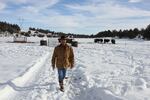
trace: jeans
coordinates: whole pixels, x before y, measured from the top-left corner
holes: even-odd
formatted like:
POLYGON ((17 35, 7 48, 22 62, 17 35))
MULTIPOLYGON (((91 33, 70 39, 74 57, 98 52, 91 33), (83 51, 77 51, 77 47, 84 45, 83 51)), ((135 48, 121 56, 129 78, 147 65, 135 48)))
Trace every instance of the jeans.
POLYGON ((58 69, 58 77, 59 81, 63 81, 66 75, 66 69, 64 68, 60 69, 58 69))

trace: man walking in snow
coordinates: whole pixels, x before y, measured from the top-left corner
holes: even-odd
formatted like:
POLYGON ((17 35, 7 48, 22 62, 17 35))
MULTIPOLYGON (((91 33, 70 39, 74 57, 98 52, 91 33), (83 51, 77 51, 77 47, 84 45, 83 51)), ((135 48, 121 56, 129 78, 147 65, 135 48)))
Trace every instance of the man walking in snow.
POLYGON ((58 78, 61 92, 62 91, 64 91, 63 81, 66 75, 66 72, 67 68, 71 68, 71 70, 74 66, 74 55, 72 47, 70 46, 66 43, 67 39, 67 38, 66 36, 62 36, 58 39, 60 43, 59 45, 55 47, 52 58, 52 67, 54 71, 55 67, 58 69, 58 78))

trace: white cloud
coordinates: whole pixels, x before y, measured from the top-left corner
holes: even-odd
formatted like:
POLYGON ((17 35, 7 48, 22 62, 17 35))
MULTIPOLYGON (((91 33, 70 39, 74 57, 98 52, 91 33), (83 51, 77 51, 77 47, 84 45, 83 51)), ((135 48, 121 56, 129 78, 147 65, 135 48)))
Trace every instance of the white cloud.
POLYGON ((142 2, 144 0, 129 0, 129 2, 134 3, 142 2))
POLYGON ((35 13, 39 13, 39 9, 33 6, 28 6, 24 7, 18 10, 18 11, 26 13, 34 14, 35 13))
POLYGON ((143 10, 138 8, 128 7, 120 5, 111 5, 109 6, 105 9, 107 13, 107 16, 105 17, 112 18, 124 18, 135 17, 150 16, 150 11, 143 10))
POLYGON ((25 15, 23 16, 30 19, 28 20, 31 20, 36 23, 41 23, 43 26, 54 27, 56 31, 71 32, 78 33, 95 33, 101 30, 105 30, 110 29, 110 30, 115 29, 121 29, 129 27, 129 28, 140 27, 144 26, 145 24, 147 25, 150 20, 149 18, 147 21, 146 20, 147 19, 134 19, 134 21, 130 19, 130 21, 128 18, 144 16, 150 16, 150 12, 136 8, 130 8, 123 6, 115 4, 110 3, 108 4, 97 4, 97 6, 93 5, 75 5, 77 6, 71 5, 67 5, 68 9, 71 9, 75 11, 76 12, 71 15, 66 16, 54 11, 49 11, 49 14, 46 16, 39 13, 29 15, 28 13, 25 15), (88 12, 93 15, 91 16, 84 15, 85 11, 86 12, 88 12), (147 22, 146 24, 145 21, 147 22), (80 29, 80 32, 79 31, 80 29), (82 32, 81 31, 82 29, 82 32))
POLYGON ((35 11, 37 12, 41 10, 44 10, 49 7, 51 7, 58 3, 60 0, 1 0, 2 5, 3 4, 5 4, 9 5, 7 4, 11 5, 12 4, 19 5, 20 8, 19 9, 29 10, 28 11, 34 10, 33 12, 36 10, 34 9, 38 9, 35 11), (25 4, 21 6, 20 7, 21 4, 25 4))
POLYGON ((6 6, 7 5, 2 2, 0 2, 0 11, 4 9, 6 6))
POLYGON ((54 27, 69 28, 75 28, 79 26, 80 25, 73 16, 63 16, 59 14, 58 14, 51 16, 52 15, 46 16, 48 17, 43 16, 39 19, 35 21, 45 24, 47 24, 53 27, 54 25, 54 27))
POLYGON ((87 12, 96 17, 104 19, 109 18, 124 18, 133 17, 146 16, 150 16, 150 11, 143 10, 138 8, 128 7, 121 5, 113 3, 99 3, 101 4, 96 4, 80 5, 66 5, 66 7, 71 8, 69 9, 75 10, 80 13, 83 14, 86 12, 87 12))
MULTIPOLYGON (((13 0, 13 3, 16 3, 16 4, 24 4, 28 2, 28 0, 13 0)), ((7 0, 6 0, 7 1, 7 0)), ((9 1, 9 0, 8 1, 9 1)), ((10 0, 11 1, 11 0, 10 0)))
POLYGON ((77 17, 74 18, 78 18, 77 20, 80 25, 78 27, 85 29, 90 28, 88 29, 96 28, 100 30, 115 29, 120 29, 127 28, 127 26, 129 30, 129 28, 140 27, 145 27, 146 24, 147 26, 150 21, 150 11, 147 11, 139 8, 131 7, 123 5, 117 4, 113 2, 97 3, 98 2, 90 4, 82 5, 77 4, 69 5, 64 5, 69 8, 67 9, 71 9, 75 12, 79 14, 78 15, 76 14, 72 15, 77 17), (86 14, 84 13, 88 13, 89 15, 89 16, 86 14), (146 17, 147 19, 144 18, 146 17))
POLYGON ((41 10, 42 12, 48 8, 48 7, 52 7, 53 6, 59 2, 59 0, 41 0, 37 2, 37 0, 31 0, 33 1, 29 0, 27 1, 30 3, 27 3, 31 5, 23 8, 23 9, 29 11, 37 13, 38 11, 40 13, 41 10))
POLYGON ((125 5, 118 4, 115 2, 98 2, 98 0, 97 1, 97 2, 92 1, 92 4, 91 2, 87 2, 84 4, 75 4, 65 5, 66 9, 72 12, 70 15, 67 15, 63 14, 57 10, 51 9, 47 9, 47 7, 51 7, 58 3, 60 1, 58 0, 45 0, 36 2, 36 0, 32 0, 30 3, 29 0, 24 0, 24 2, 20 2, 20 4, 23 3, 27 3, 28 5, 29 6, 24 6, 14 12, 11 12, 7 13, 7 16, 14 16, 14 18, 20 18, 20 17, 24 19, 24 24, 28 22, 31 23, 29 26, 37 27, 39 25, 41 28, 46 27, 51 29, 55 31, 69 32, 78 33, 97 33, 98 31, 110 29, 121 29, 129 27, 129 28, 140 27, 141 27, 148 24, 149 21, 150 23, 150 11, 143 10, 139 8, 125 6, 125 5), (136 19, 137 16, 140 19, 136 19), (143 18, 147 17, 147 19, 143 18))

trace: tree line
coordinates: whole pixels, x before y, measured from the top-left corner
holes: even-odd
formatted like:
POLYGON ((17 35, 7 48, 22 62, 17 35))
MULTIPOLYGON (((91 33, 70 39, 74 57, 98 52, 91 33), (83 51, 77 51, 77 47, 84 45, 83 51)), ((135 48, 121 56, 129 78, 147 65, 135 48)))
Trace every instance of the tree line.
POLYGON ((15 33, 19 33, 26 36, 30 36, 31 32, 31 31, 35 31, 35 33, 41 32, 42 33, 46 34, 50 33, 54 36, 58 36, 65 35, 72 36, 76 38, 91 38, 106 37, 113 37, 124 38, 128 38, 132 39, 137 37, 138 36, 142 36, 144 40, 145 39, 150 40, 150 24, 144 29, 145 28, 140 29, 136 28, 132 29, 121 30, 121 28, 119 31, 115 30, 110 31, 110 30, 98 32, 97 34, 93 35, 91 35, 78 34, 70 33, 58 32, 47 30, 49 29, 45 29, 37 28, 29 27, 29 31, 27 32, 20 32, 21 30, 19 26, 16 24, 12 24, 5 22, 0 21, 0 33, 3 32, 7 31, 11 33, 11 34, 15 33))
MULTIPOLYGON (((62 35, 73 36, 75 38, 88 38, 89 36, 90 35, 85 35, 79 34, 69 33, 59 32, 51 31, 47 29, 46 30, 44 29, 39 28, 29 27, 29 32, 27 33, 31 33, 31 31, 35 31, 35 33, 38 33, 39 32, 47 34, 50 33, 54 36, 52 37, 58 37, 62 35)), ((40 37, 43 37, 41 34, 40 37)))
POLYGON ((1 22, 0 20, 0 32, 4 32, 7 31, 12 34, 14 33, 18 33, 20 31, 20 27, 16 24, 12 24, 5 22, 1 22))
POLYGON ((150 40, 150 24, 144 29, 145 28, 140 29, 136 28, 127 30, 118 30, 120 31, 114 30, 110 31, 110 30, 99 32, 95 35, 91 35, 90 37, 113 37, 124 38, 128 38, 132 39, 137 37, 138 36, 142 36, 144 40, 145 39, 146 39, 150 40))

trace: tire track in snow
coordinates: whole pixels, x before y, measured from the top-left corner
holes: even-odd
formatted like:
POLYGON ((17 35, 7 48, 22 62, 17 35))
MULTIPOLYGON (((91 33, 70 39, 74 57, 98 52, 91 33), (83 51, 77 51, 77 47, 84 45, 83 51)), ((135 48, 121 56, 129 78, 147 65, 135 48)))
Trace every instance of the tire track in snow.
POLYGON ((68 98, 68 94, 66 93, 70 93, 68 91, 70 90, 70 86, 68 85, 69 86, 65 88, 65 92, 63 93, 57 89, 59 88, 57 73, 56 68, 55 71, 52 70, 50 62, 50 59, 47 59, 45 64, 40 71, 33 82, 28 86, 30 89, 31 90, 20 91, 22 92, 17 94, 19 95, 16 96, 14 100, 62 100, 63 97, 64 99, 65 100, 71 100, 69 99, 68 98))
POLYGON ((46 59, 49 57, 49 53, 48 53, 42 57, 39 59, 38 59, 36 64, 34 65, 29 69, 28 69, 26 73, 25 73, 13 80, 8 82, 4 89, 0 91, 0 95, 1 93, 0 98, 2 100, 10 100, 10 99, 12 100, 14 96, 15 97, 18 93, 18 92, 28 90, 29 90, 33 87, 25 87, 25 85, 26 85, 33 81, 39 71, 44 64, 46 59))
POLYGON ((56 89, 57 86, 56 75, 54 72, 52 72, 50 61, 50 56, 45 60, 45 64, 42 67, 40 71, 36 76, 34 80, 34 82, 33 80, 30 84, 29 83, 27 87, 31 88, 30 89, 30 90, 21 91, 15 98, 17 98, 13 100, 56 100, 52 98, 55 98, 51 95, 57 92, 56 89), (52 99, 47 99, 50 97, 52 99))

